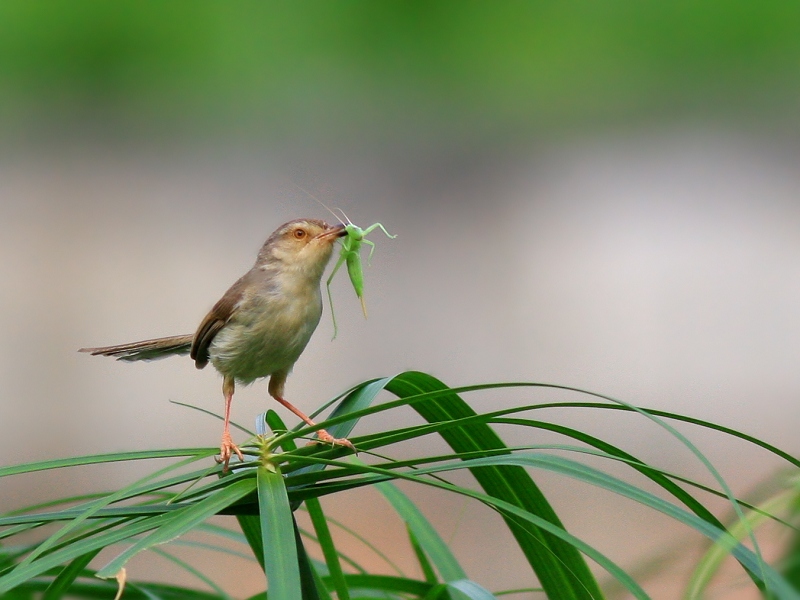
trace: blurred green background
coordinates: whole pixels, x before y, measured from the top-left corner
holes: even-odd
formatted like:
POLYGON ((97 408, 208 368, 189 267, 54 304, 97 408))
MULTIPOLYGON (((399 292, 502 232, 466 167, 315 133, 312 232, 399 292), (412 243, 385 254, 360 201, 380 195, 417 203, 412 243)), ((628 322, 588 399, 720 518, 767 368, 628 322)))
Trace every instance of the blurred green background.
MULTIPOLYGON (((366 323, 345 280, 333 282, 340 334, 334 343, 327 314, 288 382, 286 397, 307 412, 360 380, 417 368, 455 385, 518 379, 556 382, 611 394, 633 403, 709 419, 763 438, 796 455, 800 450, 800 345, 800 3, 775 1, 575 2, 406 1, 184 2, 1 1, 0 7, 0 450, 6 463, 120 450, 217 444, 220 430, 215 419, 167 403, 171 398, 219 411, 222 407, 219 376, 178 359, 132 366, 77 354, 75 349, 191 332, 216 299, 250 266, 261 243, 282 222, 300 216, 331 217, 293 184, 301 185, 363 226, 380 220, 398 239, 373 238, 378 245, 365 282, 370 318, 366 323)), ((678 598, 693 537, 633 505, 539 472, 535 476, 570 529, 628 568, 673 547, 680 558, 644 586, 656 597, 678 598)), ((427 491, 410 490, 476 580, 490 588, 531 586, 525 565, 492 526, 495 515, 455 506, 427 491)), ((597 435, 663 468, 706 481, 706 472, 662 434, 637 421, 566 413, 552 417, 597 435)), ((686 429, 741 496, 759 489, 782 465, 755 449, 686 429)), ((2 510, 135 477, 110 467, 101 482, 58 473, 18 480, 0 496, 2 510)), ((406 535, 369 489, 329 510, 354 527, 380 532, 403 566, 412 564, 396 541, 406 535)), ((238 598, 258 590, 263 578, 253 564, 215 559, 202 567, 238 598)), ((237 391, 233 417, 246 425, 272 404, 262 383, 237 391)), ((130 566, 129 574, 174 580, 174 569, 155 559, 130 566)), ((494 394, 470 398, 478 411, 533 400, 494 394)), ((345 543, 344 550, 369 563, 362 548, 345 543)), ((356 434, 381 428, 371 421, 360 424, 356 434)))
POLYGON ((425 137, 442 143, 525 142, 530 136, 613 126, 628 128, 648 120, 692 116, 698 118, 796 128, 800 77, 800 5, 779 1, 634 2, 486 2, 454 1, 239 2, 232 5, 210 2, 4 2, 0 7, 0 102, 6 133, 50 132, 74 125, 140 137, 183 135, 237 135, 296 144, 297 131, 351 145, 356 138, 383 145, 386 136, 425 137))

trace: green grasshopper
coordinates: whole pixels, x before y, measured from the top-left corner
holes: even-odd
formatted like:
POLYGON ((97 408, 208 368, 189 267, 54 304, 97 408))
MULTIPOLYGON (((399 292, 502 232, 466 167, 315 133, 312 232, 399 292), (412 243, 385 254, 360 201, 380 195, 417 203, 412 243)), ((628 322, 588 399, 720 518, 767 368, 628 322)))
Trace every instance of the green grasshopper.
MULTIPOLYGON (((339 209, 346 222, 345 229, 346 235, 341 240, 342 248, 337 262, 326 283, 329 302, 334 329, 333 340, 338 335, 338 329, 334 312, 330 284, 343 263, 347 264, 348 273, 356 294, 360 301, 365 318, 367 317, 367 310, 363 295, 364 282, 360 251, 362 243, 370 246, 370 251, 367 260, 369 266, 375 247, 374 243, 366 239, 366 236, 377 228, 381 229, 388 238, 393 239, 397 236, 389 234, 381 223, 375 223, 364 230, 352 223, 345 213, 339 209)), ((295 187, 313 199, 340 221, 339 216, 318 198, 308 191, 295 183, 295 187)))
POLYGON ((377 228, 381 229, 388 238, 393 239, 397 236, 389 234, 381 223, 375 223, 364 230, 350 222, 345 215, 348 223, 345 227, 346 236, 341 239, 342 246, 339 258, 326 283, 334 329, 333 339, 335 339, 338 331, 334 313, 330 284, 342 264, 346 262, 349 276, 356 294, 360 301, 365 318, 367 317, 367 310, 363 295, 364 282, 360 251, 362 243, 370 246, 367 262, 369 266, 375 248, 375 244, 371 241, 366 239, 366 236, 377 228))

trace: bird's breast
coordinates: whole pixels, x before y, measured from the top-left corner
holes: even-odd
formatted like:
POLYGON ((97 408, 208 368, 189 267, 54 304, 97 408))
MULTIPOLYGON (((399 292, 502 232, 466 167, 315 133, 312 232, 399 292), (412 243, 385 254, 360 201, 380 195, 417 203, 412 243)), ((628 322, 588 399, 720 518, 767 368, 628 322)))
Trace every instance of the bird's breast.
POLYGON ((233 376, 238 382, 247 383, 279 371, 289 371, 304 349, 318 324, 322 313, 321 295, 318 286, 298 286, 292 287, 283 286, 255 293, 242 299, 230 319, 215 337, 209 348, 210 360, 217 370, 224 375, 233 376))

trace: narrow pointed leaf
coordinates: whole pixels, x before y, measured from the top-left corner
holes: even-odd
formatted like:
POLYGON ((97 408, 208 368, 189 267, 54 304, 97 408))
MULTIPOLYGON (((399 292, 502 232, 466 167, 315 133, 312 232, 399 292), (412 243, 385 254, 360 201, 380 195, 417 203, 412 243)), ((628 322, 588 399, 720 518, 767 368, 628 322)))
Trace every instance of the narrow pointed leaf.
POLYGON ((337 551, 335 546, 324 514, 320 502, 318 498, 310 498, 305 503, 312 521, 330 575, 339 600, 349 600, 350 597, 344 580, 344 576, 337 551))
POLYGON ((461 580, 468 577, 446 544, 441 538, 428 520, 407 496, 392 483, 384 482, 374 486, 390 503, 399 516, 403 519, 414 534, 416 540, 436 567, 445 582, 461 580))
MULTIPOLYGON (((528 523, 521 524, 518 520, 505 519, 507 524, 551 600, 566 599, 596 600, 603 595, 581 554, 574 546, 528 523)), ((511 466, 500 466, 487 469, 473 469, 472 474, 488 494, 525 510, 563 529, 561 522, 545 497, 524 469, 511 466)), ((456 453, 503 448, 504 444, 489 426, 482 424, 444 431, 440 434, 456 453)), ((476 414, 457 394, 452 393, 427 401, 412 404, 413 408, 430 423, 471 416, 476 414)), ((428 392, 447 390, 447 386, 429 375, 417 372, 408 372, 395 377, 386 385, 386 389, 400 398, 428 392)))
POLYGON ((270 600, 297 600, 302 598, 300 575, 294 529, 294 524, 283 477, 277 467, 274 472, 260 465, 257 470, 257 482, 265 573, 268 581, 268 592, 270 600))
POLYGON ((447 587, 451 589, 456 590, 471 600, 497 600, 493 594, 478 584, 470 580, 464 579, 462 580, 447 582, 447 587))
POLYGON ((133 460, 141 460, 157 458, 173 458, 189 456, 213 456, 214 451, 207 448, 190 448, 186 449, 162 450, 129 452, 82 456, 63 459, 59 459, 0 467, 0 477, 40 471, 86 465, 133 460))
POLYGON ((255 482, 251 479, 243 479, 233 483, 203 500, 174 512, 166 514, 165 522, 160 527, 125 551, 98 572, 97 576, 101 578, 114 577, 129 559, 136 554, 154 545, 165 543, 178 537, 251 492, 255 487, 255 482))
POLYGON ((96 555, 100 552, 100 548, 87 553, 75 559, 65 566, 44 592, 41 600, 60 600, 73 584, 75 580, 96 555))
POLYGON ((407 525, 407 531, 412 548, 422 571, 425 581, 432 584, 438 583, 438 579, 433 567, 411 528, 407 525))

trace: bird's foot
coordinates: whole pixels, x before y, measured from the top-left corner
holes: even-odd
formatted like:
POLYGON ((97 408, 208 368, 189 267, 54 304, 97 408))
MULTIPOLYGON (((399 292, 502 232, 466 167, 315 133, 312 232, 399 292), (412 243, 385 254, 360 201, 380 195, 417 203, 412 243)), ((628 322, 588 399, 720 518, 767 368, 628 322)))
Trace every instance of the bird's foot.
POLYGON ((329 444, 333 447, 337 445, 347 447, 355 451, 354 445, 346 438, 335 438, 324 429, 317 430, 317 439, 310 442, 309 444, 314 444, 318 443, 329 444))
POLYGON ((244 460, 243 454, 237 445, 234 444, 228 431, 224 431, 222 437, 220 448, 220 456, 214 459, 219 463, 223 464, 223 472, 228 472, 228 465, 233 453, 237 455, 240 461, 244 460))

